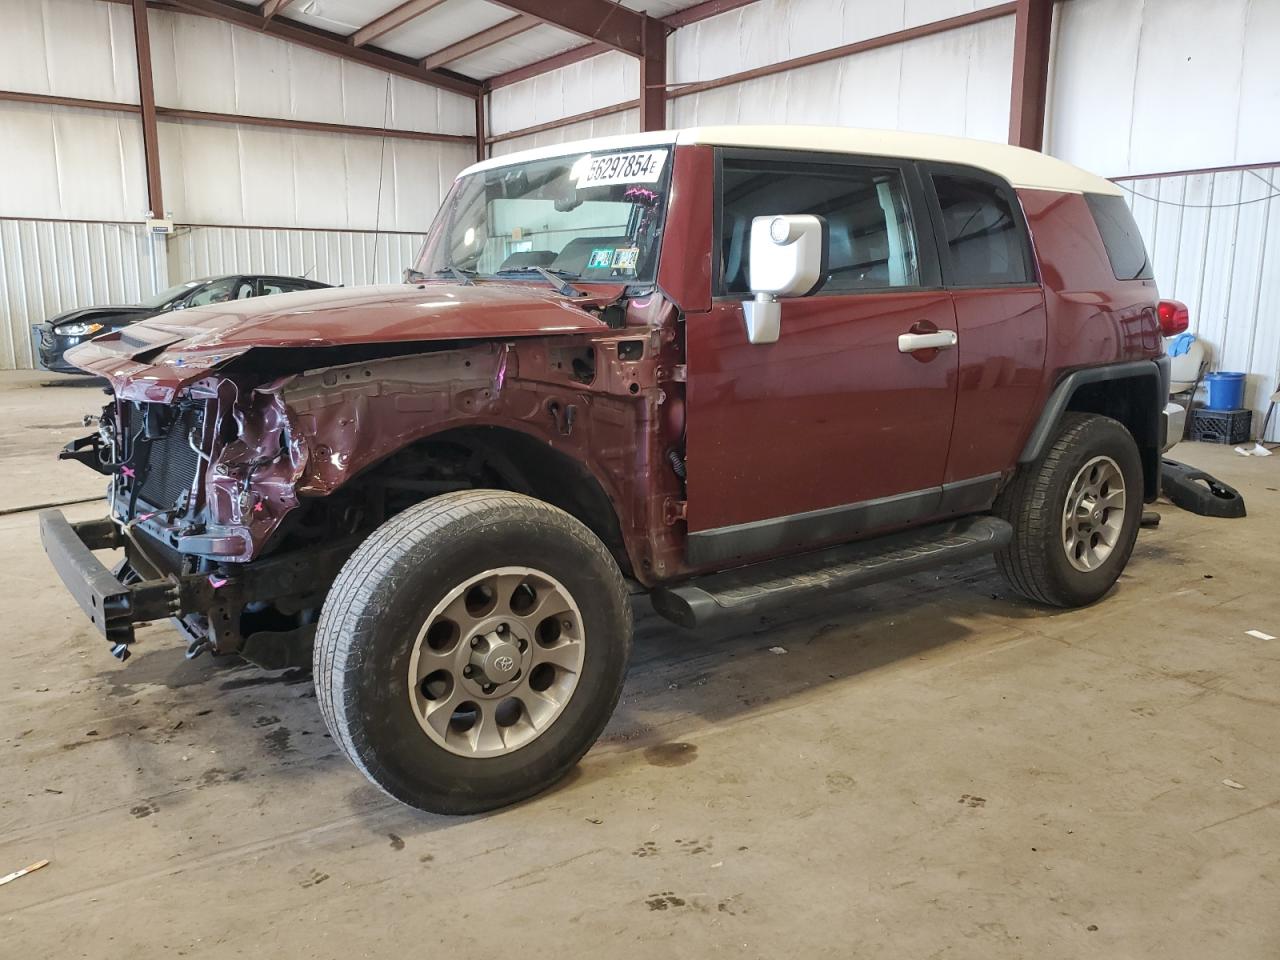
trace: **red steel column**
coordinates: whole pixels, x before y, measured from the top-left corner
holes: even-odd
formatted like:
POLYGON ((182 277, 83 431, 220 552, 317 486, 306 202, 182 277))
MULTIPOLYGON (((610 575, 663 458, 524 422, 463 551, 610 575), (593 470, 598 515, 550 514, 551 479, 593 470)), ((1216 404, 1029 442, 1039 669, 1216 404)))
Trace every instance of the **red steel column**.
POLYGON ((139 93, 149 202, 153 218, 163 219, 165 215, 161 185, 161 178, 151 55, 147 14, 147 0, 132 0, 133 23, 139 84, 139 93))
POLYGON ((484 161, 488 155, 487 134, 488 130, 487 117, 487 105, 488 89, 482 88, 478 94, 475 101, 476 147, 476 162, 484 161))
POLYGON ((644 31, 644 52, 641 58, 640 83, 640 131, 658 131, 666 128, 666 29, 662 21, 646 16, 644 31))
POLYGON ((1053 0, 1017 0, 1015 15, 1015 42, 1011 96, 1009 143, 1036 150, 1043 149, 1053 9, 1053 0))

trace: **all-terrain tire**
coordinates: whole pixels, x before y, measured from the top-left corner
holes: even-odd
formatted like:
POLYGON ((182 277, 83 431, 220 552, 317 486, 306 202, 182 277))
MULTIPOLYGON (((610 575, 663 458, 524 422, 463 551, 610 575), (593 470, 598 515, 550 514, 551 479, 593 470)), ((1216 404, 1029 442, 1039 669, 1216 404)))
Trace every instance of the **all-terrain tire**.
POLYGON ((526 496, 490 489, 446 494, 410 508, 377 528, 344 565, 324 604, 314 647, 314 675, 318 702, 332 737, 352 763, 385 793, 406 804, 433 813, 472 814, 507 805, 539 793, 568 773, 601 734, 619 698, 630 652, 632 625, 630 600, 618 566, 602 542, 587 527, 560 509, 526 496), (529 566, 557 580, 571 596, 581 614, 583 653, 577 682, 557 717, 531 742, 497 756, 461 756, 429 737, 411 704, 411 659, 426 618, 466 579, 490 569, 529 566))
POLYGON ((1013 539, 995 555, 998 567, 1008 584, 1028 599, 1055 607, 1081 607, 1097 601, 1112 587, 1129 560, 1138 532, 1143 508, 1143 468, 1134 438, 1120 422, 1104 416, 1078 413, 1064 414, 1058 435, 1040 460, 1022 466, 998 498, 994 511, 1013 525, 1013 539), (1108 458, 1120 468, 1125 488, 1124 514, 1117 541, 1104 561, 1093 570, 1081 570, 1072 564, 1064 538, 1064 511, 1072 485, 1082 470, 1098 457, 1108 458))

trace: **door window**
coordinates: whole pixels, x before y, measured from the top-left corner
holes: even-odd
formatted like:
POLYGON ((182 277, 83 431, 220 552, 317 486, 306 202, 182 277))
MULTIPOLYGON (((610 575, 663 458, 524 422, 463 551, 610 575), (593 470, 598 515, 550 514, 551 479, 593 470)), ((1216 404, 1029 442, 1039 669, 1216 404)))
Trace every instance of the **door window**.
POLYGON ((986 180, 959 175, 935 174, 933 180, 941 210, 944 235, 942 239, 948 249, 950 262, 949 283, 966 286, 987 286, 1032 283, 1029 251, 1020 222, 1007 191, 986 180))
POLYGON ((721 241, 721 290, 730 293, 749 293, 749 239, 753 218, 761 216, 811 214, 826 218, 830 234, 828 277, 820 292, 846 292, 920 285, 917 244, 901 174, 897 169, 725 157, 722 170, 721 241))

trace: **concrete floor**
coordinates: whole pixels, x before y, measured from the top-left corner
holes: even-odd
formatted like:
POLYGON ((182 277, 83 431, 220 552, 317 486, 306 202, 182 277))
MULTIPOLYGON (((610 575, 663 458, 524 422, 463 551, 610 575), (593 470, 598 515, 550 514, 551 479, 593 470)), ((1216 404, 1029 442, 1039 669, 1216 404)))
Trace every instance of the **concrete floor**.
MULTIPOLYGON (((1111 597, 1091 609, 1055 614, 1015 600, 986 561, 802 606, 694 636, 639 610, 637 648, 623 702, 606 735, 566 783, 539 799, 484 818, 450 819, 421 815, 383 798, 338 754, 325 733, 308 677, 206 658, 189 663, 168 625, 147 626, 129 664, 113 661, 41 556, 33 512, 0 515, 8 562, 0 595, 6 665, 0 701, 0 874, 46 857, 48 868, 0 888, 0 955, 16 957, 377 957, 410 950, 453 957, 752 956, 928 958, 1280 957, 1280 640, 1256 640, 1247 630, 1280 635, 1280 458, 1242 459, 1228 449, 1187 444, 1175 454, 1234 483, 1248 498, 1248 520, 1206 520, 1164 505, 1160 529, 1142 532, 1132 564, 1111 597)), ((36 377, 7 374, 0 384, 0 509, 99 493, 99 477, 49 457, 100 399, 93 388, 39 388, 36 377)), ((101 512, 94 502, 67 509, 77 519, 101 512)))

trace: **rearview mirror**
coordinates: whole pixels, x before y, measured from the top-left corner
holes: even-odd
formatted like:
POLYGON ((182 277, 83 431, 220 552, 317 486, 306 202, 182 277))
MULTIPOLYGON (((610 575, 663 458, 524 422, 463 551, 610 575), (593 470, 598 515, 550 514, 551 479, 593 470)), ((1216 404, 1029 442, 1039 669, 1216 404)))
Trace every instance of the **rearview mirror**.
POLYGON ((749 343, 775 343, 779 337, 781 306, 777 299, 810 295, 820 288, 826 277, 828 256, 828 228, 825 219, 814 215, 758 216, 752 220, 749 255, 749 286, 755 297, 743 305, 749 343))

